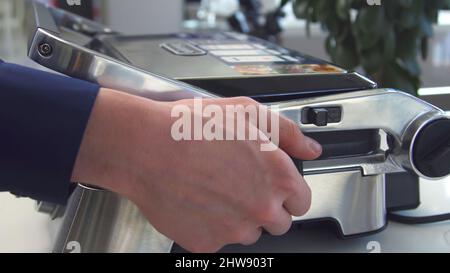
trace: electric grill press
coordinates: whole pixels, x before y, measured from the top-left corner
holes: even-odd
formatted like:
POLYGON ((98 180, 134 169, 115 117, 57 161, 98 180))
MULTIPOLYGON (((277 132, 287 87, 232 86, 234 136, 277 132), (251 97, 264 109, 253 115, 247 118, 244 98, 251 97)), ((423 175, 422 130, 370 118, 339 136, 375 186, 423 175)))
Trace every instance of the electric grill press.
MULTIPOLYGON (((150 36, 127 36, 116 33, 103 26, 57 9, 33 2, 30 10, 29 57, 41 65, 70 76, 98 83, 102 86, 157 100, 176 100, 185 98, 247 96, 266 104, 277 104, 282 114, 296 122, 305 133, 316 139, 324 145, 324 154, 316 161, 304 162, 302 171, 312 191, 312 208, 307 214, 293 219, 299 223, 333 221, 343 237, 362 235, 382 230, 386 226, 388 206, 399 208, 413 208, 419 205, 417 176, 428 179, 442 178, 450 174, 450 118, 441 110, 419 99, 399 91, 376 88, 376 84, 360 75, 315 58, 251 37, 234 33, 199 33, 150 36), (393 174, 400 179, 386 181, 389 174, 393 174), (392 200, 387 206, 386 195, 392 200)), ((69 251, 78 242, 82 252, 163 252, 171 250, 172 241, 159 233, 151 226, 131 202, 111 192, 78 185, 66 208, 55 209, 51 204, 40 203, 39 210, 51 212, 59 226, 59 232, 54 251, 59 252, 69 251)))

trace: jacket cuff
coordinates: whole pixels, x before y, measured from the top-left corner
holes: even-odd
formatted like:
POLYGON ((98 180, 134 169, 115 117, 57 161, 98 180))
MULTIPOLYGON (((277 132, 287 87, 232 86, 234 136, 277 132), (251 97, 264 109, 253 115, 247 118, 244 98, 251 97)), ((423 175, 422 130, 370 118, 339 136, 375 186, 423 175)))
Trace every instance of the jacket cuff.
POLYGON ((39 200, 63 204, 67 202, 71 185, 70 178, 89 117, 99 90, 99 86, 88 82, 8 63, 4 63, 0 62, 0 190, 7 190, 19 195, 39 200))

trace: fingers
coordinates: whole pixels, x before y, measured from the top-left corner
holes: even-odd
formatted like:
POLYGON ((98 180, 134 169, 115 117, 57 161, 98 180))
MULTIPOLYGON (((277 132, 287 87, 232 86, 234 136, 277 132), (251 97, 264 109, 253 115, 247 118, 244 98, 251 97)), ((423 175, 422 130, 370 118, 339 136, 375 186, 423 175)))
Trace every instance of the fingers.
POLYGON ((320 156, 322 152, 322 148, 320 144, 316 141, 304 135, 300 130, 299 126, 294 122, 280 115, 280 120, 279 124, 280 128, 280 141, 279 145, 281 149, 291 156, 299 159, 310 160, 315 159, 320 156))
POLYGON ((307 213, 311 205, 311 201, 312 199, 310 187, 299 174, 299 178, 295 185, 291 195, 285 200, 284 205, 285 209, 292 215, 297 216, 302 216, 307 213))
POLYGON ((249 233, 240 243, 247 246, 255 244, 259 239, 261 236, 262 232, 262 228, 257 228, 249 233))
POLYGON ((309 209, 311 205, 311 192, 310 188, 298 170, 291 158, 284 152, 280 151, 280 159, 279 164, 284 166, 283 171, 283 175, 278 182, 279 185, 284 194, 283 201, 283 206, 290 215, 301 216, 305 214, 309 209))
POLYGON ((292 223, 292 216, 281 206, 279 206, 279 208, 271 213, 269 211, 269 214, 271 218, 263 227, 266 231, 273 235, 277 236, 285 234, 290 228, 292 223))
MULTIPOLYGON (((322 146, 316 141, 304 135, 297 124, 291 120, 283 116, 268 110, 267 118, 266 122, 267 126, 267 131, 271 133, 272 129, 279 129, 279 147, 292 157, 307 160, 313 160, 320 156, 322 152, 322 146), (276 115, 275 120, 279 120, 279 128, 272 125, 273 115, 276 115)), ((238 104, 246 106, 251 105, 255 105, 258 107, 267 107, 249 98, 243 97, 224 99, 222 102, 232 104, 238 104)), ((205 104, 217 102, 217 100, 207 100, 205 104)), ((261 130, 261 124, 253 124, 261 130)))

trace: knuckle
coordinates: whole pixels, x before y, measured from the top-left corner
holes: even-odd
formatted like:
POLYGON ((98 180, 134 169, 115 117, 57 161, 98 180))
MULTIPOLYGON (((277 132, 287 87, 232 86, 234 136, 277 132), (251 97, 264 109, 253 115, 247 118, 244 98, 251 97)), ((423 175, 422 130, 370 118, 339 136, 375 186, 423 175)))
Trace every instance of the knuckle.
POLYGON ((235 243, 239 243, 245 240, 247 236, 247 232, 244 223, 240 223, 236 221, 226 221, 226 223, 224 222, 221 226, 221 230, 218 231, 218 236, 222 236, 223 240, 224 238, 224 243, 228 244, 235 243))
POLYGON ((293 176, 294 175, 288 175, 288 173, 284 179, 279 179, 277 184, 277 188, 283 192, 289 193, 294 192, 296 192, 299 186, 299 181, 296 181, 293 176))
POLYGON ((291 186, 295 186, 294 182, 298 182, 299 176, 298 170, 293 163, 293 160, 287 155, 283 153, 272 153, 272 157, 270 160, 270 165, 272 173, 271 179, 275 185, 281 184, 282 185, 286 184, 291 186))
POLYGON ((248 241, 247 243, 248 245, 252 245, 258 242, 260 239, 262 235, 262 230, 258 230, 256 236, 254 236, 253 240, 248 241))
POLYGON ((257 215, 257 217, 261 225, 273 224, 277 222, 278 210, 277 206, 274 205, 274 204, 270 204, 268 205, 262 209, 261 209, 257 215))
POLYGON ((245 228, 238 228, 229 233, 229 243, 239 243, 245 241, 247 237, 248 232, 247 232, 245 228))
POLYGON ((277 236, 278 236, 282 235, 286 233, 290 230, 292 223, 292 219, 290 218, 285 218, 287 219, 283 219, 283 221, 278 222, 276 226, 277 228, 274 230, 270 231, 271 234, 277 236))
POLYGON ((247 246, 252 245, 259 241, 260 238, 262 234, 262 229, 257 229, 255 230, 249 231, 249 232, 245 238, 239 242, 240 244, 247 245, 247 246))
POLYGON ((248 198, 245 200, 243 202, 242 208, 243 216, 255 222, 260 223, 264 217, 265 211, 265 207, 268 207, 267 203, 268 203, 271 197, 270 194, 271 189, 264 185, 267 183, 262 183, 263 185, 255 194, 252 198, 248 198))
POLYGON ((292 215, 297 216, 302 216, 306 214, 311 208, 312 203, 311 192, 309 188, 310 187, 305 187, 305 189, 298 191, 290 196, 290 211, 292 215))
POLYGON ((244 209, 245 209, 245 213, 248 218, 248 219, 252 219, 255 222, 260 223, 261 221, 261 215, 262 213, 261 206, 255 203, 250 203, 246 205, 244 209))
MULTIPOLYGON (((237 209, 243 218, 247 218, 251 219, 255 215, 256 215, 261 208, 260 203, 265 201, 267 194, 266 187, 266 183, 267 182, 263 181, 260 183, 260 187, 254 184, 248 187, 245 191, 246 193, 249 189, 253 194, 252 196, 244 195, 237 197, 236 205, 237 209)), ((259 176, 252 179, 259 182, 259 176)), ((264 180, 264 176, 260 179, 264 180)), ((236 196, 236 193, 233 194, 236 196)))
POLYGON ((275 171, 280 171, 280 167, 283 174, 286 168, 286 164, 290 159, 288 156, 283 154, 282 152, 277 151, 273 153, 266 153, 265 156, 267 157, 263 158, 267 160, 267 161, 268 170, 274 173, 272 178, 277 178, 279 174, 279 172, 274 172, 275 171))

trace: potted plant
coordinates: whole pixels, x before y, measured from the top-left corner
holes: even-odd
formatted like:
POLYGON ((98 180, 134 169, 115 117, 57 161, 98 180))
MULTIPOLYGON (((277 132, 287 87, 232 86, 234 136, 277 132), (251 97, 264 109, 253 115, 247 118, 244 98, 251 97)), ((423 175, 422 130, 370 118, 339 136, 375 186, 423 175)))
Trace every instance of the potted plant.
MULTIPOLYGON (((386 0, 382 1, 362 0, 292 0, 294 13, 299 18, 306 19, 308 31, 310 22, 319 22, 328 33, 326 41, 326 49, 333 62, 348 69, 363 68, 368 76, 373 79, 382 87, 396 88, 415 94, 421 85, 420 75, 421 71, 419 61, 420 56, 423 60, 427 57, 428 43, 433 34, 433 25, 438 21, 438 14, 440 10, 450 8, 450 0, 386 0)), ((290 0, 284 0, 282 6, 290 0)))

